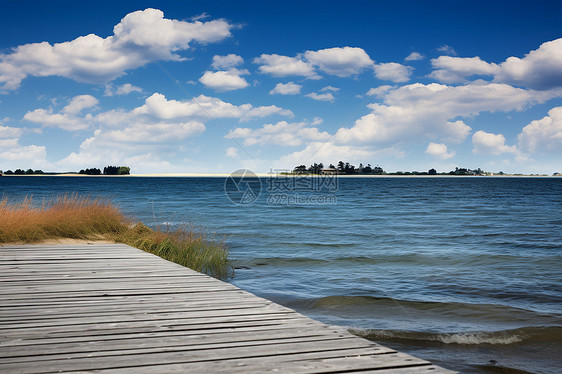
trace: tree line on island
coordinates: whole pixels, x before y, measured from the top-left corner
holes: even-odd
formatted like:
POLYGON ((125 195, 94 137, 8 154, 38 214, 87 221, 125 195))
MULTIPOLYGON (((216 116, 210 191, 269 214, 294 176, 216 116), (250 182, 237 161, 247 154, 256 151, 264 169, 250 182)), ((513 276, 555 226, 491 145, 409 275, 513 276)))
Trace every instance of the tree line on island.
POLYGON ((348 162, 339 161, 336 168, 332 163, 326 169, 323 163, 315 163, 308 167, 304 165, 296 166, 293 170, 293 174, 347 174, 345 175, 360 174, 381 175, 385 174, 384 170, 380 166, 372 167, 370 163, 365 166, 361 163, 356 167, 348 162))
MULTIPOLYGON (((311 174, 318 175, 493 175, 493 173, 483 171, 481 168, 474 169, 458 168, 458 167, 451 171, 438 173, 434 168, 430 169, 426 172, 413 171, 409 172, 404 172, 400 171, 394 172, 385 172, 382 167, 378 166, 372 167, 370 163, 365 166, 361 162, 358 167, 356 167, 348 162, 338 161, 337 166, 330 164, 326 169, 323 163, 315 163, 309 166, 303 165, 296 166, 292 171, 293 174, 302 174, 307 175, 311 174)), ((504 173, 500 171, 498 174, 503 175, 504 173)))
MULTIPOLYGON (((129 175, 130 173, 130 167, 124 166, 106 166, 103 170, 103 175, 129 175)), ((102 175, 102 171, 100 169, 96 168, 88 168, 79 171, 79 174, 94 175, 102 175)))
POLYGON ((5 172, 0 171, 0 175, 40 175, 73 174, 96 175, 130 175, 130 167, 126 166, 107 166, 103 168, 103 170, 96 168, 89 168, 80 170, 78 173, 74 172, 64 173, 46 173, 41 170, 34 170, 30 168, 24 171, 23 169, 16 169, 15 171, 9 170, 5 172))
MULTIPOLYGON (((24 171, 23 169, 16 169, 15 171, 9 170, 3 173, 5 175, 26 175, 41 174, 45 174, 42 170, 38 170, 28 169, 24 171)), ((1 175, 2 173, 1 169, 0 172, 1 175)))

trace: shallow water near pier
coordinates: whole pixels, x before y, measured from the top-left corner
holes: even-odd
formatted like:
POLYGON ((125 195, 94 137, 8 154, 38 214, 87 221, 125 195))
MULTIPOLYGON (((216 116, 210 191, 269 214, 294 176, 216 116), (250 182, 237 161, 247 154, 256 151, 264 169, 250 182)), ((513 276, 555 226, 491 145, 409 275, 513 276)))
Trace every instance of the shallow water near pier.
POLYGON ((137 218, 150 226, 194 224, 226 240, 235 269, 231 282, 239 287, 287 306, 323 322, 347 327, 357 334, 454 370, 475 373, 520 372, 557 373, 562 364, 562 178, 452 178, 341 178, 329 190, 299 191, 300 196, 324 195, 331 199, 305 199, 290 205, 288 200, 272 200, 266 180, 262 180, 262 190, 257 200, 247 204, 234 204, 224 190, 225 178, 2 177, 0 181, 0 193, 11 200, 32 195, 36 204, 65 192, 111 198, 127 215, 137 218))

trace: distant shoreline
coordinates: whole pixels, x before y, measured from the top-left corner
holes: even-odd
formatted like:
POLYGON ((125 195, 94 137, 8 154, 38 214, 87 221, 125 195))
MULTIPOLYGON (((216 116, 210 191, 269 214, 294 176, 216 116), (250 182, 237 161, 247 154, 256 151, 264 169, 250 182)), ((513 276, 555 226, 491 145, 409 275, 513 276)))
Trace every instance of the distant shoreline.
MULTIPOLYGON (((349 178, 555 178, 562 177, 562 175, 520 175, 516 174, 492 175, 338 175, 296 174, 283 174, 255 173, 255 175, 261 178, 274 177, 289 177, 293 176, 306 177, 326 177, 349 178)), ((120 178, 135 177, 186 177, 191 178, 204 177, 225 178, 232 175, 229 173, 165 173, 118 175, 92 175, 69 173, 46 173, 44 174, 17 174, 3 175, 3 177, 78 177, 82 178, 95 177, 93 178, 102 177, 120 178)))

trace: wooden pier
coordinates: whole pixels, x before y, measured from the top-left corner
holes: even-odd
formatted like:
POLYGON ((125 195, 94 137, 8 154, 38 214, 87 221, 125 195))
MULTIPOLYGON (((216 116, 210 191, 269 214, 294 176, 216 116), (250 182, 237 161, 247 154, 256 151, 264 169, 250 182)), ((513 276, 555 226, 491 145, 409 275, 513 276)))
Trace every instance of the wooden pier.
POLYGON ((98 372, 127 373, 260 373, 265 372, 288 373, 347 373, 352 372, 395 373, 451 373, 428 362, 357 337, 342 329, 320 323, 287 308, 239 289, 232 285, 183 267, 137 249, 121 244, 68 245, 59 244, 38 246, 26 245, 0 247, 0 373, 98 372))

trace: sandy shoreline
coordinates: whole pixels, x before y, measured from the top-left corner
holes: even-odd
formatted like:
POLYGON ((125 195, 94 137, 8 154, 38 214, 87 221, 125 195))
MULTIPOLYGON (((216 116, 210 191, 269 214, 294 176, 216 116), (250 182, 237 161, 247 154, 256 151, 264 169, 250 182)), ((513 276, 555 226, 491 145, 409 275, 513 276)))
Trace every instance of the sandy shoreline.
POLYGON ((106 244, 113 244, 117 242, 110 240, 101 239, 91 240, 82 239, 62 238, 58 238, 56 239, 49 239, 37 242, 28 243, 20 242, 16 242, 4 243, 0 244, 0 247, 4 246, 25 245, 60 245, 58 244, 67 245, 83 245, 106 244))

